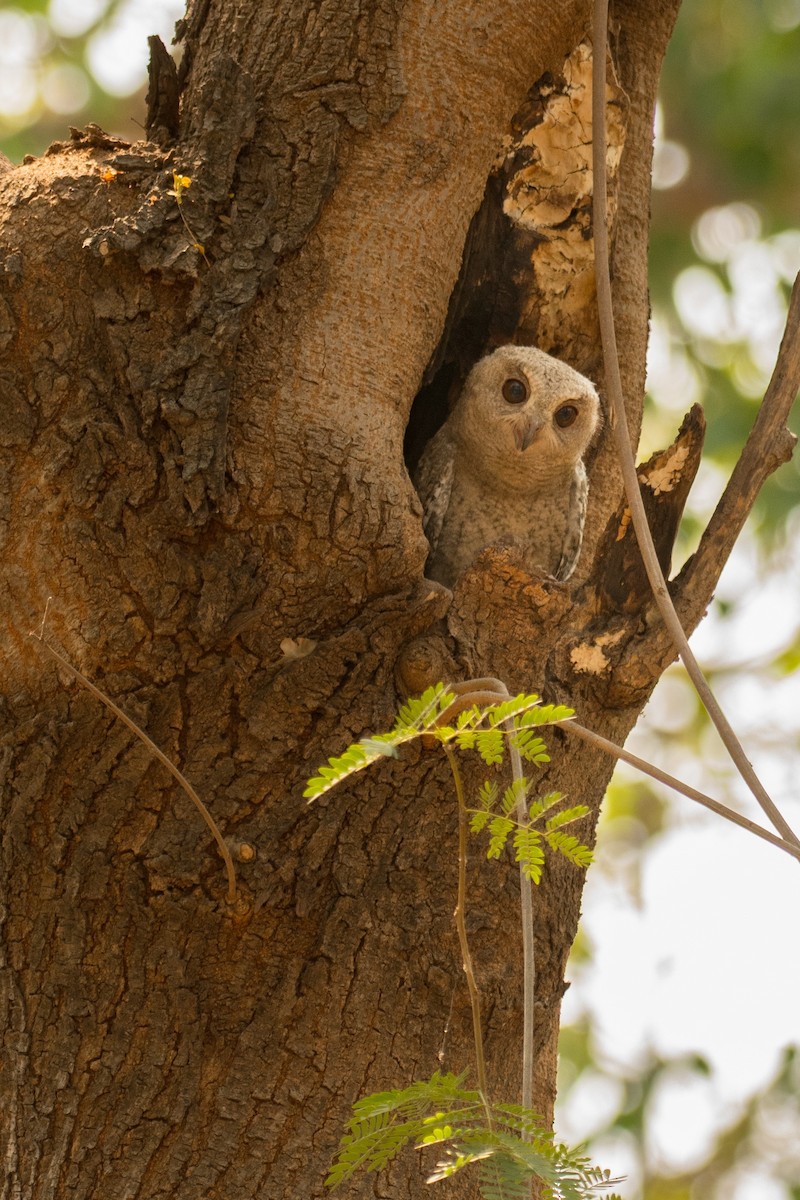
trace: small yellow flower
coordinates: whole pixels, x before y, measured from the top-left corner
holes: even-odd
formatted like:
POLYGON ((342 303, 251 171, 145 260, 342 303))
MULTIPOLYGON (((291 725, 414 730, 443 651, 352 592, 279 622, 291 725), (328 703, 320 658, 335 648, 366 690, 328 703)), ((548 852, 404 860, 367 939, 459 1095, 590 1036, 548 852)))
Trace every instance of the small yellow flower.
POLYGON ((180 206, 182 197, 182 193, 190 187, 192 181, 190 177, 173 172, 173 189, 169 189, 167 194, 174 197, 180 206))

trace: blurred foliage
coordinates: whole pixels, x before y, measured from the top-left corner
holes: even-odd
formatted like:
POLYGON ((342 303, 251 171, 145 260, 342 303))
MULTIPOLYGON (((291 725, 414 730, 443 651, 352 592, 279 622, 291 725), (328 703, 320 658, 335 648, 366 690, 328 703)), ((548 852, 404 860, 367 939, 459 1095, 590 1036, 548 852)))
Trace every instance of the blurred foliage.
POLYGON ((686 1088, 688 1079, 709 1080, 710 1066, 701 1055, 689 1054, 669 1060, 650 1054, 636 1074, 621 1074, 612 1067, 598 1067, 596 1049, 592 1044, 592 1025, 585 1021, 566 1030, 562 1039, 562 1056, 559 1079, 559 1096, 578 1084, 583 1073, 591 1074, 594 1089, 603 1080, 618 1096, 617 1112, 608 1120, 601 1121, 592 1136, 593 1153, 601 1155, 601 1148, 607 1136, 617 1140, 622 1136, 638 1161, 640 1194, 646 1200, 724 1200, 736 1194, 737 1182, 745 1176, 761 1177, 760 1190, 746 1193, 753 1196, 763 1194, 766 1186, 770 1197, 776 1196, 780 1187, 787 1200, 800 1196, 800 1048, 787 1047, 774 1077, 759 1094, 750 1098, 728 1126, 718 1132, 706 1160, 695 1169, 673 1175, 656 1162, 657 1154, 647 1152, 648 1110, 658 1102, 658 1093, 665 1085, 686 1088))
MULTIPOLYGON (((765 281, 750 283, 759 265, 755 254, 751 274, 733 269, 748 241, 764 247, 779 264, 775 286, 785 306, 794 274, 800 269, 800 237, 787 237, 785 231, 800 228, 800 85, 800 0, 684 0, 666 62, 661 89, 665 137, 687 150, 689 169, 677 185, 653 192, 650 275, 653 311, 667 323, 673 344, 683 352, 700 385, 700 396, 708 421, 706 453, 728 472, 751 426, 767 379, 777 345, 759 327, 758 294, 765 281), (675 306, 676 279, 682 272, 700 266, 718 279, 721 289, 746 313, 737 330, 719 340, 702 336, 702 312, 696 322, 675 306), (745 203, 761 227, 744 235, 739 246, 712 256, 698 244, 698 226, 705 213, 745 203), (755 293, 748 331, 747 289, 755 293)), ((773 475, 760 497, 750 527, 769 546, 780 540, 789 514, 800 501, 800 472, 796 459, 773 475)), ((795 409, 790 427, 800 434, 800 417, 795 409)))
POLYGON ((0 149, 15 163, 26 154, 40 155, 52 141, 66 139, 69 125, 82 126, 91 120, 115 135, 134 141, 143 136, 144 98, 146 90, 147 36, 157 32, 169 46, 175 21, 184 13, 184 0, 17 0, 13 3, 0 2, 0 149))
POLYGON ((708 208, 744 199, 760 208, 768 234, 798 222, 797 196, 800 189, 800 89, 797 85, 797 70, 800 59, 800 4, 795 0, 684 0, 665 64, 661 90, 670 136, 688 148, 692 168, 680 187, 654 195, 654 222, 659 238, 669 240, 672 258, 654 254, 652 282, 658 296, 665 297, 676 270, 694 261, 686 234, 688 226, 708 208))

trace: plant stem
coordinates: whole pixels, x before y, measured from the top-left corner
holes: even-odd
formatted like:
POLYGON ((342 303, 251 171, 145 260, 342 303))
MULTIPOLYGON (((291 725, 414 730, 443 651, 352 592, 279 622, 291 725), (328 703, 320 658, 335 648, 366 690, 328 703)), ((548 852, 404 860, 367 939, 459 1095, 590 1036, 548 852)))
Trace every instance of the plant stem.
MULTIPOLYGON (((535 1015, 535 942, 533 926, 532 882, 525 870, 526 862, 520 861, 521 915, 523 943, 523 1053, 522 1076, 522 1106, 532 1108, 533 1094, 533 1050, 535 1015)), ((483 677, 448 685, 457 698, 441 715, 443 725, 454 719, 459 712, 474 705, 497 704, 511 697, 503 681, 493 677, 483 677)), ((519 752, 508 738, 513 780, 523 779, 521 759, 519 752)), ((528 820, 525 795, 521 794, 517 807, 517 816, 520 826, 526 826, 528 820)), ((510 735, 513 731, 513 721, 508 721, 503 724, 510 735)))
POLYGON ((488 1114, 488 1096, 480 1008, 480 998, 468 941, 465 921, 466 901, 466 874, 468 819, 461 776, 454 751, 444 742, 443 747, 453 775, 457 799, 459 839, 458 852, 458 882, 457 903, 454 915, 461 951, 463 968, 466 976, 472 1012, 473 1030, 478 1087, 488 1114))
MULTIPOLYGON (((520 861, 521 914, 523 943, 523 968, 524 988, 523 1021, 522 1106, 529 1109, 533 1106, 533 1078, 534 1060, 533 1051, 535 1016, 535 989, 536 979, 535 946, 533 919, 532 882, 525 870, 526 862, 520 861)), ((512 775, 515 781, 523 778, 521 759, 518 748, 509 739, 509 747, 512 775)), ((521 792, 517 806, 517 818, 521 827, 527 827, 528 821, 526 792, 521 792)), ((511 721, 505 723, 510 732, 514 729, 511 721)))
POLYGON ((213 817, 193 787, 181 772, 138 725, 121 710, 112 700, 85 677, 81 672, 43 639, 43 624, 41 633, 30 634, 40 643, 43 650, 74 676, 78 683, 90 692, 124 724, 169 771, 195 806, 215 839, 225 865, 228 887, 226 900, 231 906, 236 901, 237 893, 235 868, 231 854, 213 817))
POLYGON ((633 754, 622 747, 569 718, 553 724, 579 737, 582 740, 603 750, 610 755, 631 765, 642 772, 722 817, 800 860, 800 847, 779 837, 718 801, 665 772, 653 764, 633 754))

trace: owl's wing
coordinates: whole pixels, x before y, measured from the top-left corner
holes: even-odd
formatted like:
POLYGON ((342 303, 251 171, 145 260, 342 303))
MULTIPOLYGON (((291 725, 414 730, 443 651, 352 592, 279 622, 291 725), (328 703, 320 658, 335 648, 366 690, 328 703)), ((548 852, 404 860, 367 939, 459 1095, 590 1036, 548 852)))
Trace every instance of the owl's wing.
POLYGON ((414 475, 413 481, 423 506, 423 527, 431 548, 431 556, 435 553, 450 501, 454 472, 455 446, 447 430, 443 427, 434 435, 423 453, 414 475))
POLYGON ((579 461, 576 468, 569 491, 567 529, 561 556, 555 575, 558 580, 567 580, 573 572, 577 563, 581 547, 586 513, 588 492, 588 481, 583 463, 579 461))

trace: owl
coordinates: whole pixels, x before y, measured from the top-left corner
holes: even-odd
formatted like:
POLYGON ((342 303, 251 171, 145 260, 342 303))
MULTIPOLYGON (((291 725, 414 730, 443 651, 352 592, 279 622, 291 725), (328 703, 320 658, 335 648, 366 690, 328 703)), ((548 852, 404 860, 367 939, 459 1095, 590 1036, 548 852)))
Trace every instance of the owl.
POLYGON ((580 551, 586 508, 588 483, 582 459, 601 421, 598 394, 589 380, 565 364, 534 347, 505 345, 479 361, 473 368, 450 415, 426 447, 412 479, 423 504, 424 528, 431 548, 425 575, 450 587, 483 549, 491 545, 514 545, 521 550, 530 569, 566 580, 573 571, 580 551))

